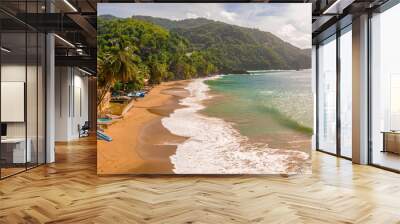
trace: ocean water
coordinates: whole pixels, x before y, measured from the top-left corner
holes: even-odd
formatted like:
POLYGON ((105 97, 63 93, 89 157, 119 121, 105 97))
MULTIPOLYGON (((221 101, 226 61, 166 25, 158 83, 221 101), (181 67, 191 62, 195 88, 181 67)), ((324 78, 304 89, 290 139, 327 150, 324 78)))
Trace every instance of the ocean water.
POLYGON ((222 118, 228 121, 233 122, 233 126, 238 129, 240 133, 250 138, 263 138, 261 136, 294 133, 302 134, 311 136, 313 124, 313 99, 311 85, 311 70, 303 70, 299 71, 255 71, 249 74, 244 74, 226 75, 218 79, 205 81, 211 90, 210 93, 216 96, 203 112, 209 116, 222 118))
MULTIPOLYGON (((173 172, 181 174, 278 174, 311 173, 310 158, 309 153, 299 150, 289 150, 282 148, 273 148, 265 143, 255 143, 251 142, 249 137, 243 134, 234 121, 227 121, 226 117, 227 113, 220 113, 219 109, 215 110, 219 103, 227 104, 231 95, 227 94, 222 97, 216 97, 213 95, 217 90, 220 81, 225 82, 225 89, 230 76, 224 76, 220 77, 204 78, 194 80, 185 88, 189 91, 189 96, 180 100, 180 104, 185 107, 177 109, 168 117, 163 118, 161 122, 171 133, 189 138, 184 142, 177 146, 176 153, 170 157, 171 161, 174 166, 173 172), (209 86, 214 89, 212 94, 209 86)), ((243 114, 239 117, 243 118, 247 116, 243 114)), ((222 112, 228 109, 226 107, 222 112)))

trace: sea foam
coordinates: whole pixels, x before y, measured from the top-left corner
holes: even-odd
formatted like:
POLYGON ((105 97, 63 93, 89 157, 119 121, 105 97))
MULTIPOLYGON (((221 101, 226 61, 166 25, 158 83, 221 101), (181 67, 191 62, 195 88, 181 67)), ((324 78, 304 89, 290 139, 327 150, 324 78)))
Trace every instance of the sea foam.
POLYGON ((195 79, 185 88, 189 91, 190 95, 179 102, 186 107, 177 109, 168 117, 162 118, 162 124, 172 133, 176 135, 188 137, 186 141, 178 145, 175 154, 170 157, 171 161, 174 166, 174 172, 180 174, 279 174, 310 173, 309 155, 305 152, 290 150, 273 149, 266 146, 255 145, 248 143, 248 139, 231 126, 233 125, 227 122, 222 119, 203 115, 197 112, 205 108, 201 102, 212 97, 207 94, 209 87, 203 82, 206 80, 219 78, 217 77, 195 79))

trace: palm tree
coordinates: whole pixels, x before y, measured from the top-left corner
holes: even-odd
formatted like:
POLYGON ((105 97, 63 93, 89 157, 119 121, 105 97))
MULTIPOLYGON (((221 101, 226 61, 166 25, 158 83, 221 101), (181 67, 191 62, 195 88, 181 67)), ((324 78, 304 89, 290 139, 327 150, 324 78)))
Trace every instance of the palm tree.
POLYGON ((105 97, 110 91, 112 86, 114 85, 116 81, 126 82, 137 79, 139 72, 137 65, 140 59, 135 53, 136 49, 127 42, 122 40, 123 41, 114 41, 113 46, 109 48, 106 52, 99 52, 97 59, 98 61, 98 92, 97 105, 100 110, 102 105, 105 97))

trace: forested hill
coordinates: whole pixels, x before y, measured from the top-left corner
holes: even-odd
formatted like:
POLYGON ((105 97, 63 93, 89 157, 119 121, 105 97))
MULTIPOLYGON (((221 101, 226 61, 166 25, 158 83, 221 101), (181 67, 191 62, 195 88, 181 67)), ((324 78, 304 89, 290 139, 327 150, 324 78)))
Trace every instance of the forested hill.
MULTIPOLYGON (((301 49, 286 42, 271 33, 249 28, 232 25, 202 18, 179 20, 179 21, 147 16, 134 16, 125 20, 136 20, 149 22, 167 29, 172 34, 187 40, 187 53, 200 51, 207 60, 217 67, 220 72, 238 72, 248 70, 289 69, 306 69, 311 67, 311 49, 301 49)), ((98 19, 107 20, 114 20, 118 18, 108 15, 103 15, 98 19)))
POLYGON ((148 21, 161 26, 186 38, 192 44, 191 47, 196 50, 205 50, 211 53, 215 58, 213 62, 220 68, 228 70, 246 70, 269 69, 302 69, 311 67, 311 49, 301 49, 286 42, 271 33, 249 28, 232 25, 203 18, 189 19, 181 20, 177 21, 147 16, 133 16, 132 18, 148 21))

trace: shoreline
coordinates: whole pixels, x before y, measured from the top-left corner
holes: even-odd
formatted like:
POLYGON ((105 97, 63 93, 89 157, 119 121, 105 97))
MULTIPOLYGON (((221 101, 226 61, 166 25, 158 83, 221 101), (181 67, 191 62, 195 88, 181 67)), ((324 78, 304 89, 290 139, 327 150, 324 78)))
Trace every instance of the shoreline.
POLYGON ((175 152, 177 145, 187 138, 171 134, 161 123, 161 119, 170 115, 175 109, 180 108, 179 100, 187 96, 187 92, 184 88, 191 80, 180 80, 161 83, 153 88, 146 97, 135 102, 133 108, 120 120, 109 126, 104 132, 113 138, 112 142, 98 141, 97 148, 98 152, 97 165, 97 170, 98 174, 149 174, 153 173, 166 174, 173 174, 173 165, 169 159, 175 152))
POLYGON ((171 156, 171 160, 174 165, 174 172, 178 174, 281 174, 310 173, 310 154, 302 151, 268 147, 268 144, 255 144, 249 141, 249 138, 240 134, 238 130, 233 127, 232 123, 227 122, 223 119, 215 117, 211 117, 198 113, 205 108, 204 101, 213 97, 208 94, 210 88, 204 81, 211 78, 204 78, 200 79, 195 79, 186 87, 191 94, 187 97, 181 100, 181 104, 187 107, 177 109, 168 117, 163 118, 162 123, 173 134, 187 137, 186 141, 178 145, 175 154, 171 156))
POLYGON ((310 173, 309 167, 310 159, 309 153, 280 147, 268 146, 270 144, 255 143, 245 136, 241 135, 232 123, 220 118, 206 116, 200 112, 207 106, 206 101, 213 98, 208 85, 203 81, 219 77, 215 77, 166 82, 157 86, 144 98, 136 103, 123 119, 110 126, 105 132, 113 138, 112 142, 98 141, 98 174, 266 174, 281 174, 310 173))

